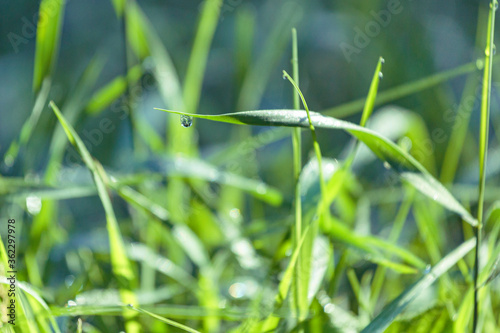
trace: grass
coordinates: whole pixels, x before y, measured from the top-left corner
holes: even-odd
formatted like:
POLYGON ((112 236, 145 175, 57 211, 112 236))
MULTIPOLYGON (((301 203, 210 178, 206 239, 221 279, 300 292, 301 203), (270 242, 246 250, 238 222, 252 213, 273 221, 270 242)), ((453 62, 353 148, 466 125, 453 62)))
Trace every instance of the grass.
MULTIPOLYGON (((200 8, 191 46, 185 50, 169 46, 135 0, 112 2, 125 44, 120 53, 126 70, 102 80, 109 59, 99 50, 75 76, 74 85, 63 97, 54 92, 65 5, 57 1, 53 20, 37 31, 33 78, 34 101, 31 114, 20 129, 20 136, 7 144, 3 164, 21 166, 19 174, 8 172, 0 176, 1 209, 5 216, 16 216, 17 319, 15 327, 7 323, 0 328, 2 332, 286 332, 417 332, 422 329, 434 332, 499 331, 499 308, 500 204, 498 200, 498 171, 487 172, 487 163, 495 164, 499 138, 491 132, 490 119, 498 121, 492 81, 494 58, 494 25, 496 2, 492 2, 486 29, 478 21, 478 40, 487 39, 483 68, 479 129, 474 128, 475 105, 468 106, 462 122, 448 131, 442 146, 427 151, 425 142, 436 138, 432 116, 391 106, 420 98, 432 105, 429 93, 453 88, 449 81, 462 75, 470 74, 458 99, 465 103, 478 86, 476 79, 481 76, 475 61, 410 82, 395 84, 390 78, 398 69, 391 50, 384 50, 386 59, 365 59, 372 66, 355 93, 364 97, 314 113, 308 106, 323 105, 313 89, 315 77, 304 69, 317 55, 299 47, 307 41, 307 30, 290 29, 305 14, 299 3, 265 5, 274 17, 264 29, 259 11, 243 3, 229 19, 225 1, 209 0, 200 8), (124 97, 129 113, 122 133, 133 133, 124 155, 134 163, 122 166, 110 163, 124 148, 104 137, 102 147, 89 146, 86 125, 107 119, 116 102, 124 97), (228 24, 234 25, 234 89, 222 103, 211 99, 211 66, 220 56, 217 32, 228 24), (36 140, 46 142, 45 159, 35 163, 23 155, 32 151, 36 140), (220 131, 234 138, 214 147, 202 141, 220 131), (276 85, 285 92, 285 108, 274 108, 276 85), (473 190, 467 171, 479 169, 479 190, 473 190), (49 120, 49 137, 39 135, 45 117, 49 120), (193 126, 182 127, 179 117, 193 117, 193 126), (467 162, 467 156, 479 154, 479 166, 467 162), (155 80, 149 91, 142 88, 145 77, 155 80), (282 58, 292 60, 284 63, 283 79, 277 81, 282 58), (149 103, 136 103, 148 95, 154 96, 149 103), (73 152, 77 165, 69 165, 68 157, 73 152), (477 136, 479 150, 469 144, 477 136), (218 110, 227 101, 230 112, 218 110), (36 169, 36 177, 23 172, 36 169)), ((2 229, 0 243, 0 295, 3 302, 8 288, 9 242, 2 229)), ((51 1, 43 1, 40 10, 45 10, 51 1)))

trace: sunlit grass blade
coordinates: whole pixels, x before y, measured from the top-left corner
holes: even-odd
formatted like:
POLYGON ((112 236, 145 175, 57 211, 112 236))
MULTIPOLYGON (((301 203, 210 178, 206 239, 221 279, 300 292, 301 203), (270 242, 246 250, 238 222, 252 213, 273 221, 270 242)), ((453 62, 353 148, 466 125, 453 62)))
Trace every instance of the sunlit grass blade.
POLYGON ((476 244, 476 239, 470 239, 462 244, 450 253, 444 257, 427 273, 415 283, 384 308, 380 314, 365 328, 363 329, 362 333, 368 333, 383 332, 402 311, 416 298, 418 294, 431 285, 442 275, 446 272, 468 253, 473 249, 476 244))
MULTIPOLYGON (((322 115, 315 112, 310 112, 311 122, 318 128, 344 130, 364 143, 382 160, 387 162, 401 175, 403 180, 407 181, 425 195, 431 198, 449 210, 458 214, 467 222, 473 226, 477 225, 477 221, 471 215, 449 192, 446 188, 433 177, 429 173, 423 166, 394 143, 377 133, 370 130, 351 123, 322 115)), ((239 124, 269 126, 310 127, 306 111, 286 110, 261 110, 259 111, 248 111, 217 115, 191 115, 195 117, 228 123, 239 124)), ((164 111, 176 114, 186 114, 182 112, 158 109, 164 111)))
POLYGON ((360 122, 360 126, 365 127, 366 123, 373 111, 377 95, 379 83, 381 78, 382 72, 382 65, 385 61, 381 56, 378 61, 372 81, 370 87, 362 113, 362 117, 360 122))
POLYGON ((61 29, 63 19, 65 4, 65 0, 56 1, 52 0, 44 0, 40 3, 39 16, 39 20, 37 28, 35 61, 34 62, 33 91, 38 92, 40 89, 44 80, 50 77, 56 61, 59 48, 61 29))
POLYGON ((136 307, 132 306, 128 306, 132 309, 138 312, 149 316, 155 319, 163 322, 169 325, 190 333, 200 333, 200 332, 196 330, 185 325, 179 323, 170 319, 168 319, 141 308, 136 307))
POLYGON ((486 179, 486 166, 489 134, 490 108, 492 69, 493 66, 492 59, 496 49, 494 43, 495 14, 498 7, 498 0, 491 0, 490 5, 488 20, 484 67, 482 84, 481 105, 480 127, 479 136, 479 184, 478 207, 477 218, 478 224, 475 230, 476 234, 477 242, 475 254, 474 275, 474 302, 473 325, 473 332, 476 332, 479 318, 479 287, 480 249, 482 241, 482 234, 484 207, 484 199, 486 179))
POLYGON ((141 65, 136 65, 128 70, 127 77, 119 76, 94 93, 86 107, 86 112, 92 115, 96 115, 112 104, 112 103, 125 93, 128 84, 137 82, 139 80, 143 73, 141 65))
MULTIPOLYGON (((113 209, 111 201, 102 176, 103 170, 94 161, 85 145, 72 126, 69 125, 55 104, 51 101, 50 105, 62 126, 70 142, 78 151, 87 167, 92 173, 97 190, 105 211, 106 217, 110 248, 111 263, 114 274, 121 286, 121 291, 122 301, 126 304, 135 303, 135 297, 131 290, 135 275, 128 260, 120 231, 113 209)), ((127 327, 134 332, 139 329, 136 322, 132 318, 131 313, 124 311, 124 318, 132 320, 127 320, 127 327)))

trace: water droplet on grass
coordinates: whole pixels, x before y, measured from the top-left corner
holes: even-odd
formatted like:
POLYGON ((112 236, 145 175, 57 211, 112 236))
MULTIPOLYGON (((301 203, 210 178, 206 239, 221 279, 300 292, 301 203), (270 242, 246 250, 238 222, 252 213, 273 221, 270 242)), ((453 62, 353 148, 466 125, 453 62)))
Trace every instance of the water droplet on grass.
POLYGON ((286 74, 283 74, 282 78, 284 79, 282 80, 286 80, 287 79, 286 74))
POLYGON ((381 72, 379 72, 378 77, 379 75, 379 79, 383 79, 383 73, 381 72))
POLYGON ((191 126, 193 121, 193 118, 189 116, 185 115, 181 115, 180 118, 181 125, 186 128, 191 126))
POLYGON ((431 265, 427 265, 424 271, 424 274, 429 274, 432 268, 432 267, 431 265))
POLYGON ((391 165, 386 161, 384 161, 383 166, 384 164, 384 168, 388 170, 391 169, 391 165))
POLYGON ((493 43, 492 50, 493 55, 497 54, 496 53, 496 45, 494 44, 493 43))
POLYGON ((476 62, 476 67, 479 69, 477 70, 482 70, 484 67, 484 61, 481 59, 477 59, 476 62))
POLYGON ((385 63, 385 59, 382 57, 380 57, 380 61, 383 65, 385 63))

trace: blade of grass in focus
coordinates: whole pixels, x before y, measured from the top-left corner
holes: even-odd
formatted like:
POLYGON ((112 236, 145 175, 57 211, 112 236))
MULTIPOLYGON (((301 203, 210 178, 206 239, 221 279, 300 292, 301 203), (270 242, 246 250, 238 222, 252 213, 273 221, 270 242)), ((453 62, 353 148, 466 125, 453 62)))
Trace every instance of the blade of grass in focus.
MULTIPOLYGON (((330 213, 326 206, 318 205, 318 218, 314 217, 307 226, 311 228, 311 231, 305 242, 300 262, 300 287, 298 295, 299 307, 299 315, 298 319, 299 323, 305 320, 310 305, 308 300, 309 290, 309 284, 311 276, 311 267, 313 260, 313 249, 314 243, 318 234, 319 226, 319 219, 330 222, 329 217, 330 213)), ((315 129, 311 119, 308 106, 304 97, 297 83, 283 70, 283 77, 289 80, 295 89, 300 98, 308 116, 309 127, 312 137, 314 149, 318 165, 318 173, 322 199, 326 198, 326 188, 322 165, 322 157, 320 147, 317 138, 315 129)), ((294 138, 295 140, 295 135, 300 136, 300 129, 295 127, 294 138)), ((294 104, 298 104, 298 97, 294 97, 294 104)), ((299 71, 294 68, 294 76, 299 71)), ((294 164, 298 162, 301 163, 300 161, 294 161, 294 164)), ((300 191, 300 187, 297 189, 300 191)))
MULTIPOLYGON (((302 167, 301 130, 298 128, 294 128, 292 134, 293 164, 293 170, 295 189, 294 207, 295 223, 295 227, 292 233, 293 237, 294 249, 298 248, 300 239, 302 238, 302 212, 300 190, 300 184, 299 180, 302 167)), ((307 272, 302 269, 307 263, 308 259, 299 251, 298 259, 295 270, 294 283, 293 298, 295 302, 294 306, 298 313, 305 312, 301 307, 302 304, 307 304, 307 285, 308 279, 301 276, 307 272)), ((294 80, 298 85, 299 81, 298 51, 297 42, 297 32, 294 27, 292 30, 292 57, 291 61, 293 70, 293 76, 294 80)), ((293 95, 293 103, 294 109, 300 109, 300 104, 298 92, 294 90, 293 95)))
MULTIPOLYGON (((451 211, 457 213, 466 221, 473 226, 477 225, 477 221, 470 214, 449 192, 446 188, 429 173, 422 165, 391 141, 377 133, 354 124, 333 118, 324 116, 314 112, 310 112, 311 120, 315 127, 329 129, 342 129, 366 144, 381 160, 385 161, 400 175, 403 180, 451 211)), ((260 110, 258 111, 247 111, 217 115, 190 115, 197 118, 237 124, 268 126, 309 127, 309 123, 306 112, 293 110, 260 110)), ((187 114, 177 111, 157 109, 176 114, 187 114)))
MULTIPOLYGON (((91 156, 83 142, 71 125, 69 125, 55 104, 51 101, 50 105, 62 126, 70 142, 77 150, 88 168, 92 173, 95 184, 106 214, 107 227, 109 239, 111 262, 113 272, 121 288, 120 289, 121 298, 124 304, 136 304, 136 299, 132 291, 135 279, 135 275, 130 264, 127 257, 122 238, 109 195, 106 188, 102 174, 105 172, 99 167, 91 156)), ((134 320, 134 315, 130 311, 124 310, 123 315, 126 321, 127 330, 131 332, 137 332, 140 330, 138 322, 134 320)))
POLYGON ((495 14, 498 7, 498 0, 492 0, 490 4, 487 33, 483 78, 482 84, 481 107, 479 142, 479 186, 478 207, 477 218, 478 224, 475 230, 477 241, 475 253, 474 276, 474 300, 473 323, 473 332, 477 332, 479 317, 479 270, 481 266, 479 262, 480 258, 480 249, 482 241, 482 235, 484 203, 484 198, 486 178, 486 167, 489 132, 490 104, 491 92, 491 78, 493 65, 492 60, 495 51, 494 38, 495 14))

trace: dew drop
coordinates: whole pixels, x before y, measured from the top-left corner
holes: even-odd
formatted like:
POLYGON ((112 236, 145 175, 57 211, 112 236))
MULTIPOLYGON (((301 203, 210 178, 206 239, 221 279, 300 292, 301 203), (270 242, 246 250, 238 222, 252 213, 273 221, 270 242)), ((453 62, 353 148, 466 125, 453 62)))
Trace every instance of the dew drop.
POLYGON ((380 61, 382 65, 383 64, 385 63, 385 59, 382 57, 380 57, 380 61))
POLYGON ((494 43, 492 46, 492 54, 495 55, 496 53, 496 46, 494 43))
POLYGON ((424 271, 424 274, 429 274, 431 270, 432 266, 431 268, 431 265, 427 265, 424 271))
POLYGON ((193 121, 193 118, 189 116, 185 115, 181 115, 180 118, 181 125, 186 128, 191 126, 193 121))
POLYGON ((490 4, 490 8, 492 8, 496 11, 498 8, 498 2, 499 1, 495 0, 491 3, 490 4))
POLYGON ((379 75, 379 79, 383 79, 383 73, 381 72, 379 72, 378 77, 379 75))
POLYGON ((132 308, 133 308, 133 304, 127 304, 127 307, 132 308))
POLYGON ((384 161, 383 166, 384 164, 384 168, 388 170, 391 169, 391 165, 386 161, 384 161))
POLYGON ((286 74, 283 74, 282 79, 283 77, 283 81, 284 80, 288 79, 286 78, 286 74))

